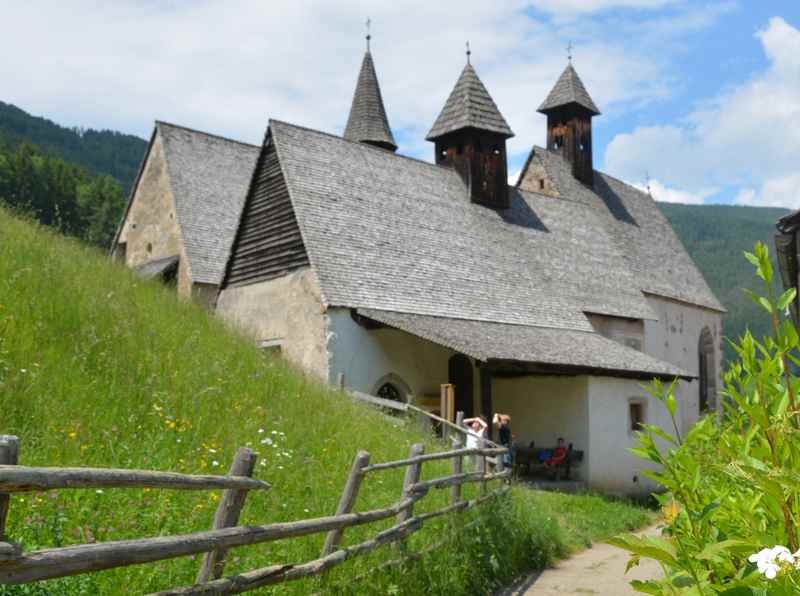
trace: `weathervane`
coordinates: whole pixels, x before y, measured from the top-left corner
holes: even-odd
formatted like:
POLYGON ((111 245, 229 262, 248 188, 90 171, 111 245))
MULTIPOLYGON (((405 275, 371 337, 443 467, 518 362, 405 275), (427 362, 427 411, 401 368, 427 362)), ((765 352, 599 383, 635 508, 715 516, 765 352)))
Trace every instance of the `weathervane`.
POLYGON ((467 63, 470 64, 470 58, 471 54, 470 45, 469 41, 466 41, 466 49, 467 63))
POLYGON ((371 25, 371 19, 368 17, 365 24, 366 24, 366 39, 367 51, 370 51, 370 45, 371 35, 370 31, 371 25))
POLYGON ((571 41, 568 44, 567 48, 568 54, 568 60, 570 64, 572 63, 573 55, 572 56, 573 45, 571 41))

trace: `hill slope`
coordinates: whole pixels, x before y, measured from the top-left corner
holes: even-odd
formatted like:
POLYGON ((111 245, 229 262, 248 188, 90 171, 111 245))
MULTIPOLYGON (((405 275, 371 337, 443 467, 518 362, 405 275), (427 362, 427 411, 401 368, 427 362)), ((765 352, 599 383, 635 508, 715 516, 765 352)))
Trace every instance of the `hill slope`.
MULTIPOLYGON (((768 333, 769 320, 744 292, 742 288, 759 289, 752 268, 742 255, 744 251, 752 252, 755 242, 760 240, 766 243, 774 255, 773 238, 777 219, 789 211, 785 209, 718 205, 689 205, 658 203, 660 207, 702 272, 712 289, 729 312, 724 319, 724 334, 730 338, 739 338, 748 327, 757 337, 768 333)), ((733 353, 726 342, 725 349, 726 358, 733 358, 733 353)))
POLYGON ((63 127, 45 118, 32 116, 20 108, 0 101, 0 137, 4 137, 15 146, 27 142, 36 145, 47 153, 84 167, 94 174, 109 174, 119 182, 127 194, 134 181, 141 160, 148 143, 139 137, 108 130, 97 131, 92 129, 84 130, 63 127))

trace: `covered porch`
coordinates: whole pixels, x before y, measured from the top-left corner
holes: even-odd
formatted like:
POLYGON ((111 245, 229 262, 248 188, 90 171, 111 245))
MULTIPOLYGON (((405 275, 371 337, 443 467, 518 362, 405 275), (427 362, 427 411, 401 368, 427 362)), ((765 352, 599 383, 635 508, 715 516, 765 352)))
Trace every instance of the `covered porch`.
MULTIPOLYGON (((373 364, 358 369, 339 367, 348 386, 372 394, 384 378, 405 379, 413 399, 438 394, 439 384, 450 383, 455 386, 455 410, 463 410, 467 416, 484 415, 489 422, 496 411, 511 415, 511 428, 518 449, 555 449, 559 438, 583 456, 569 471, 567 480, 609 492, 630 494, 649 490, 641 475, 642 464, 626 451, 635 443, 634 429, 640 421, 667 425, 647 403, 640 385, 654 378, 669 379, 688 376, 683 370, 593 332, 461 320, 359 308, 353 317, 340 318, 339 337, 354 336, 347 344, 370 347, 354 360, 373 364), (344 333, 343 321, 351 331, 344 333)), ((547 482, 547 475, 535 481, 547 482)))

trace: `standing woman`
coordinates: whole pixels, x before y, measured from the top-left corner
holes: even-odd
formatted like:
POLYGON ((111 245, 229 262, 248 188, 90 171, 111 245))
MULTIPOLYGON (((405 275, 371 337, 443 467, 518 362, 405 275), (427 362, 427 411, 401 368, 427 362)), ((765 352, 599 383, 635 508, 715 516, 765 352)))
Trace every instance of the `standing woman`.
POLYGON ((512 447, 513 439, 510 427, 510 416, 504 414, 496 413, 493 418, 493 422, 498 426, 498 443, 502 446, 508 448, 508 452, 503 455, 503 462, 506 467, 512 467, 513 462, 512 451, 512 447))
MULTIPOLYGON (((466 448, 471 449, 480 447, 480 439, 485 438, 486 432, 488 425, 481 417, 476 417, 472 418, 464 419, 463 423, 468 429, 466 441, 466 448)), ((475 455, 468 456, 471 468, 477 468, 477 456, 475 455)))

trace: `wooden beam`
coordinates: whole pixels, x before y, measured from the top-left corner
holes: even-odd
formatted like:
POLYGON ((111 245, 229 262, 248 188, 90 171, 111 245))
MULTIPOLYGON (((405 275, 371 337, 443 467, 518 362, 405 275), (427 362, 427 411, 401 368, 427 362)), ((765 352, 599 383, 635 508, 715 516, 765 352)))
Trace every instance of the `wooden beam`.
MULTIPOLYGON (((355 504, 362 481, 365 475, 364 468, 368 465, 370 457, 369 453, 365 451, 359 451, 354 460, 347 481, 336 510, 335 515, 341 515, 351 512, 355 504)), ((323 557, 330 554, 336 550, 340 543, 344 532, 344 528, 339 528, 328 533, 321 555, 323 557)))
POLYGON ((481 412, 486 418, 488 425, 486 435, 488 439, 492 440, 492 424, 491 422, 493 414, 492 383, 492 370, 485 364, 479 368, 480 380, 480 394, 481 412))
POLYGON ((266 490, 270 488, 269 484, 260 480, 244 477, 207 475, 190 475, 167 472, 102 468, 66 468, 32 467, 0 465, 0 491, 11 493, 43 491, 58 489, 97 488, 153 488, 191 490, 224 489, 255 490, 266 490))
MULTIPOLYGON (((213 529, 218 529, 236 526, 247 495, 249 491, 237 489, 225 489, 215 514, 213 529)), ((200 583, 221 577, 224 570, 225 560, 227 551, 222 549, 205 553, 196 581, 200 583)), ((253 451, 246 447, 242 447, 236 453, 229 472, 229 476, 251 477, 254 471, 257 457, 253 451)))
MULTIPOLYGON (((19 449, 19 441, 17 437, 13 435, 0 435, 0 464, 7 466, 14 466, 18 463, 19 449)), ((0 540, 3 540, 5 536, 5 530, 7 517, 10 506, 10 491, 5 489, 1 484, 0 487, 0 525, 0 540)))

